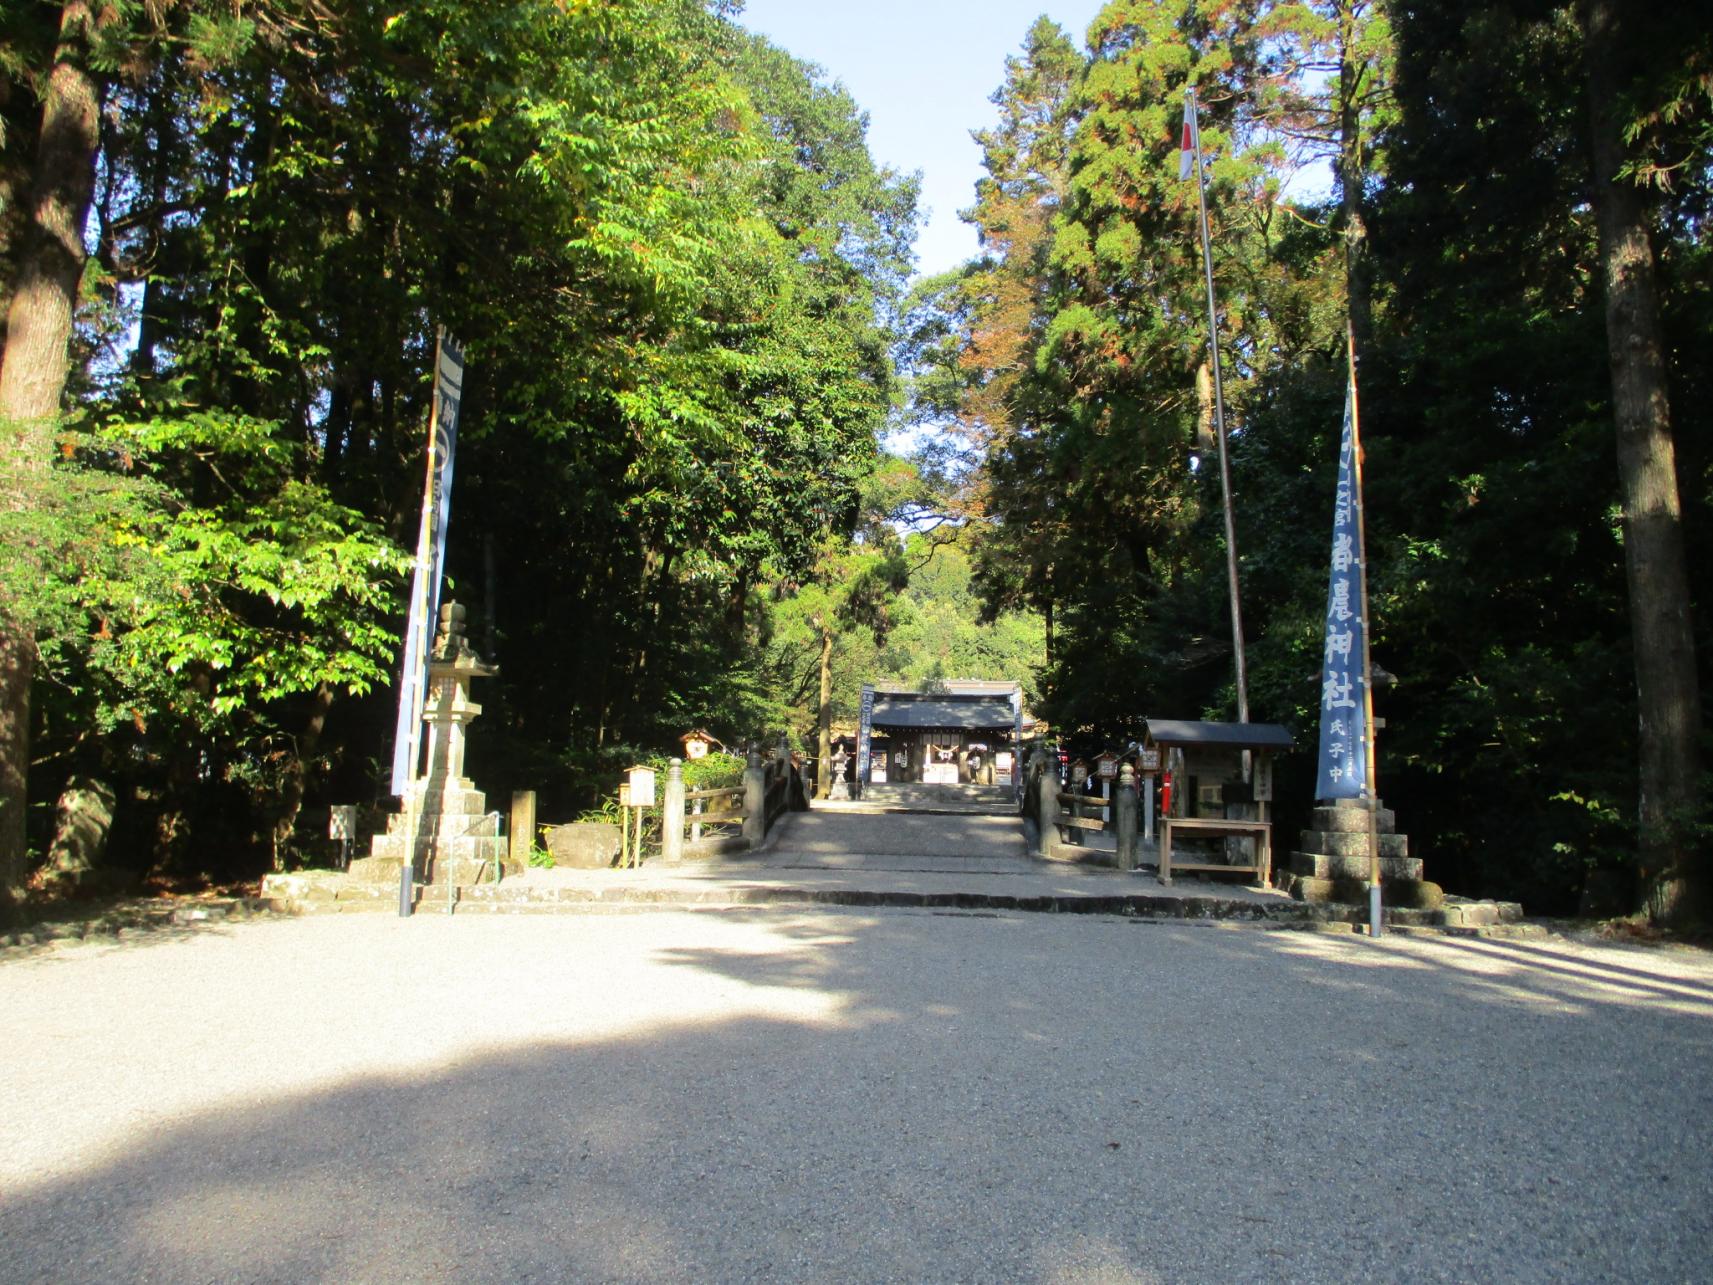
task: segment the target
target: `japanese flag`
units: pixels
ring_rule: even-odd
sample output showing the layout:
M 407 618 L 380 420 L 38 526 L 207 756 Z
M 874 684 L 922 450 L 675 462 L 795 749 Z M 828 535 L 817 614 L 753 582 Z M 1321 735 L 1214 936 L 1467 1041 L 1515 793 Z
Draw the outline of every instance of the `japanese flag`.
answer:
M 1193 96 L 1186 95 L 1182 129 L 1179 176 L 1180 181 L 1190 178 L 1194 165 L 1194 148 Z

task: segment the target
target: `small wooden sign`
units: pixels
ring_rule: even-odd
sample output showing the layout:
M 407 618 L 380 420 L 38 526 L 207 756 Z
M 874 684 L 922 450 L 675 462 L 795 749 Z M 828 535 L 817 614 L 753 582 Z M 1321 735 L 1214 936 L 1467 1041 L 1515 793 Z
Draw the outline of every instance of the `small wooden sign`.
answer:
M 656 773 L 651 769 L 643 767 L 633 767 L 629 772 L 629 807 L 644 808 L 655 806 L 655 781 Z
M 357 819 L 357 809 L 355 805 L 333 805 L 329 811 L 329 838 L 334 840 L 349 841 L 356 837 Z
M 1140 751 L 1140 767 L 1143 772 L 1159 772 L 1161 764 L 1161 756 L 1158 748 L 1145 748 Z
M 1079 759 L 1070 765 L 1071 780 L 1072 786 L 1080 786 L 1086 783 L 1089 776 L 1089 765 L 1084 761 Z
M 1115 779 L 1118 775 L 1120 761 L 1118 755 L 1108 752 L 1100 755 L 1096 761 L 1098 775 L 1104 779 Z
M 1263 754 L 1257 756 L 1253 765 L 1253 791 L 1254 799 L 1259 802 L 1270 802 L 1273 798 L 1273 769 L 1270 755 Z

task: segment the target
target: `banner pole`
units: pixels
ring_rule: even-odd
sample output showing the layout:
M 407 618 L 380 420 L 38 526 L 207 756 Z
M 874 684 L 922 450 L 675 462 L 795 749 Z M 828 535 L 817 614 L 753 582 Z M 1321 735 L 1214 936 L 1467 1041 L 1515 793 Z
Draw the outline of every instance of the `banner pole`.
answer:
M 1364 788 L 1368 804 L 1370 937 L 1381 936 L 1383 920 L 1377 815 L 1379 800 L 1377 789 L 1377 731 L 1374 718 L 1372 673 L 1368 546 L 1366 538 L 1363 469 L 1363 450 L 1361 445 L 1353 327 L 1347 318 L 1347 354 L 1350 394 L 1355 517 L 1357 528 L 1361 585 L 1360 617 L 1362 628 L 1362 671 L 1366 744 Z
M 432 538 L 439 408 L 439 371 L 443 330 L 437 327 L 434 360 L 434 388 L 431 396 L 424 496 L 413 579 L 412 600 L 406 634 L 406 679 L 400 701 L 408 703 L 409 721 L 403 732 L 406 739 L 405 800 L 408 819 L 405 852 L 400 874 L 399 915 L 406 918 L 411 914 L 415 856 L 420 826 L 420 800 L 413 794 L 421 746 L 422 696 L 426 687 L 426 663 L 433 625 L 426 618 L 431 591 L 428 584 L 433 561 Z
M 1234 647 L 1238 722 L 1249 722 L 1245 646 L 1241 614 L 1238 563 L 1223 397 L 1222 370 L 1218 344 L 1218 325 L 1205 186 L 1206 176 L 1199 134 L 1199 114 L 1193 84 L 1187 90 L 1195 168 L 1200 232 L 1209 320 L 1209 351 L 1214 393 L 1216 431 L 1224 516 L 1231 623 Z M 1249 775 L 1247 750 L 1244 754 L 1246 780 Z

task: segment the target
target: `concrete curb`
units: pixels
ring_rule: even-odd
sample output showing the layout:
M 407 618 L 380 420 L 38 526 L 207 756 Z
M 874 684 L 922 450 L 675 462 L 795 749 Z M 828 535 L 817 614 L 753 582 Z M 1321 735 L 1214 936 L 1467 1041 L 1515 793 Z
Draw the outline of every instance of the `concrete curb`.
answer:
M 700 888 L 522 888 L 501 884 L 462 889 L 450 906 L 432 893 L 418 901 L 419 914 L 568 914 L 700 910 L 850 908 L 1105 916 L 1143 921 L 1225 923 L 1271 928 L 1360 933 L 1366 929 L 1366 908 L 1291 902 L 1271 905 L 1217 896 L 1146 894 L 1013 894 L 970 892 L 918 892 L 895 889 L 741 885 Z M 353 889 L 336 898 L 266 896 L 251 903 L 255 908 L 282 915 L 391 912 L 396 906 L 396 894 L 384 889 L 372 895 Z M 1387 911 L 1387 931 L 1407 935 L 1483 937 L 1540 937 L 1548 935 L 1539 925 L 1512 922 L 1454 927 L 1427 922 L 1420 912 Z

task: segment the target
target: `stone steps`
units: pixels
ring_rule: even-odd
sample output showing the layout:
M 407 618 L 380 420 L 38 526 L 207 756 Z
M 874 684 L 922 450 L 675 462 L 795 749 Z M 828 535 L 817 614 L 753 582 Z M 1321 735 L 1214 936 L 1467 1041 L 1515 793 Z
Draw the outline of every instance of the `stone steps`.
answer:
M 1215 895 L 1175 896 L 1163 892 L 1017 895 L 965 892 L 915 892 L 901 889 L 738 884 L 712 884 L 700 887 L 556 887 L 506 882 L 457 888 L 450 902 L 453 914 L 569 914 L 642 913 L 653 910 L 718 909 L 821 906 L 1104 915 L 1159 921 L 1217 921 L 1332 932 L 1365 932 L 1367 906 L 1297 902 L 1264 903 Z M 335 872 L 270 876 L 255 907 L 285 914 L 397 913 L 397 889 L 350 883 Z M 1385 907 L 1384 921 L 1390 931 L 1487 937 L 1546 936 L 1545 928 L 1523 922 L 1518 904 L 1451 899 L 1442 910 Z M 446 887 L 415 885 L 415 913 L 447 913 Z

